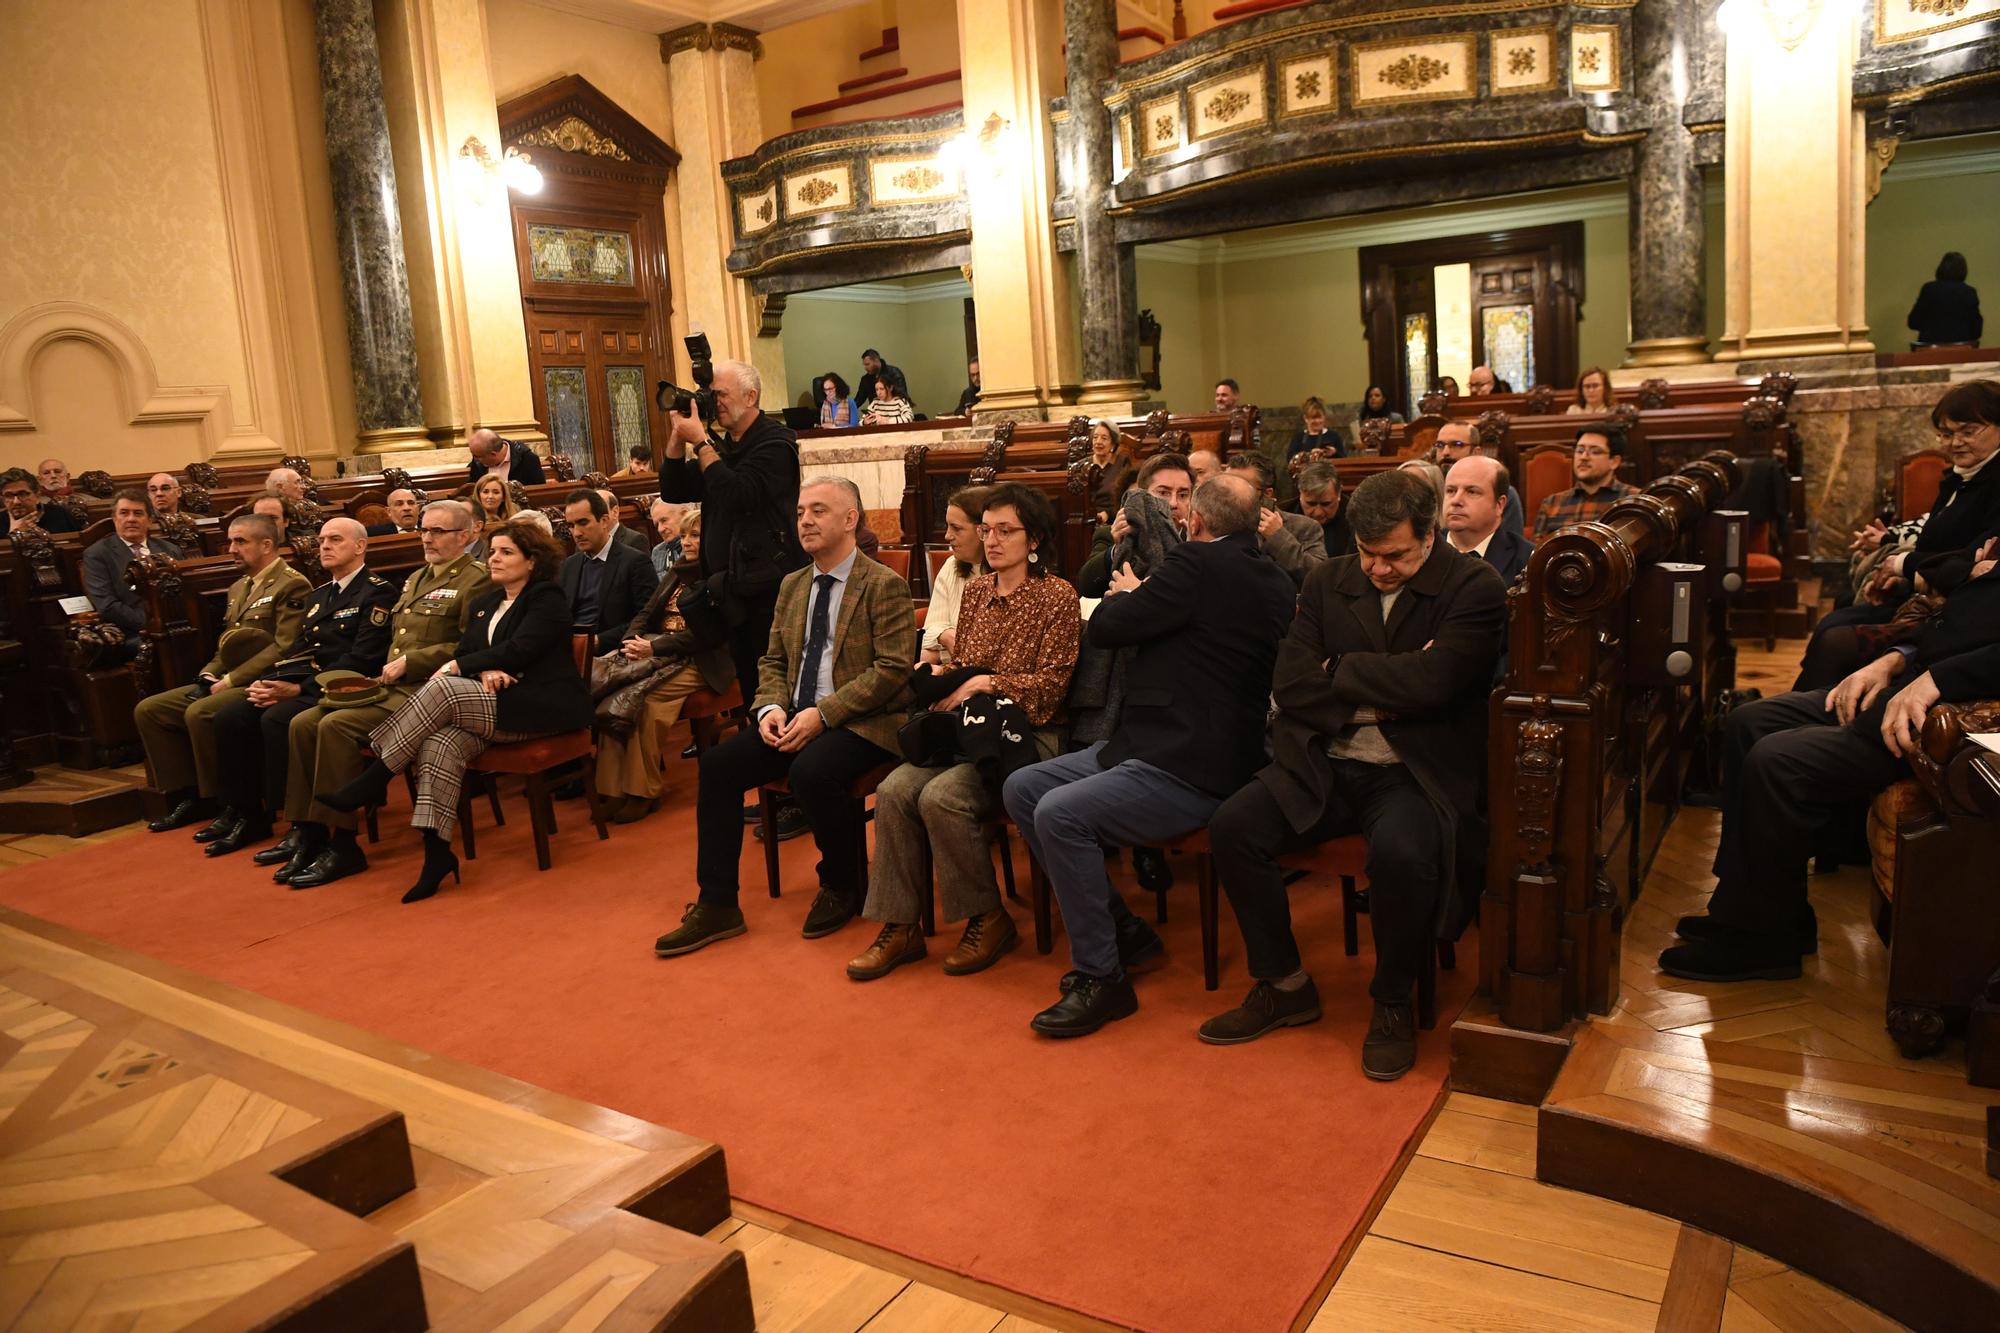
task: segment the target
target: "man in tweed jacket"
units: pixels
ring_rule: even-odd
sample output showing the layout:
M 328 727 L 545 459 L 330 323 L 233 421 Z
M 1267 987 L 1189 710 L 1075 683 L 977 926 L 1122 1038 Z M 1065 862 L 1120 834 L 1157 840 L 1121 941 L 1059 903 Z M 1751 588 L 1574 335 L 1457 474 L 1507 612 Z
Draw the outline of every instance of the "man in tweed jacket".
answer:
M 861 837 L 849 791 L 862 773 L 896 759 L 896 732 L 908 708 L 908 684 L 917 650 L 912 596 L 906 580 L 860 553 L 855 538 L 862 514 L 858 488 L 843 478 L 821 477 L 802 486 L 796 511 L 799 541 L 813 563 L 786 576 L 779 589 L 767 650 L 760 661 L 758 694 L 750 709 L 756 726 L 703 753 L 700 763 L 695 876 L 699 893 L 678 928 L 655 943 L 658 956 L 676 956 L 745 932 L 738 902 L 744 792 L 784 777 L 813 832 L 819 851 L 821 888 L 805 920 L 805 938 L 829 936 L 854 917 L 860 906 Z

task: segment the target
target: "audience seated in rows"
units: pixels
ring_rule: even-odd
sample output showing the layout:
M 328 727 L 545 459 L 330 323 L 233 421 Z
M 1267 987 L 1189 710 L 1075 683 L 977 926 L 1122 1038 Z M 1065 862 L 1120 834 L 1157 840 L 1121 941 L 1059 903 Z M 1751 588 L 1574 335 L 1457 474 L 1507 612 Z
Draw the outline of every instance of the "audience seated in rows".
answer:
M 1616 427 L 1593 424 L 1579 429 L 1572 451 L 1573 487 L 1544 498 L 1535 524 L 1534 539 L 1538 542 L 1569 525 L 1597 520 L 1618 500 L 1636 493 L 1636 488 L 1617 479 L 1617 468 L 1626 453 L 1625 433 Z

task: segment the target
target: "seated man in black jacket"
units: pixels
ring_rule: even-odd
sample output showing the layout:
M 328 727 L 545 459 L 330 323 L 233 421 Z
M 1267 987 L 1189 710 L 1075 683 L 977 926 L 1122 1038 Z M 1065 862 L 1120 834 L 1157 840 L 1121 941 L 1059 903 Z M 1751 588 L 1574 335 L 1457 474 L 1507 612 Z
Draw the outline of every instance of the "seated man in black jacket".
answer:
M 1241 929 L 1255 985 L 1240 1006 L 1203 1024 L 1201 1039 L 1218 1045 L 1249 1041 L 1279 1026 L 1309 1023 L 1321 1016 L 1318 997 L 1293 937 L 1279 855 L 1346 834 L 1365 833 L 1376 961 L 1373 1017 L 1362 1050 L 1363 1072 L 1379 1081 L 1398 1078 L 1414 1064 L 1416 1046 L 1412 991 L 1442 916 L 1458 921 L 1464 914 L 1445 910 L 1461 865 L 1485 838 L 1480 806 L 1488 691 L 1505 629 L 1505 587 L 1489 564 L 1456 554 L 1437 532 L 1437 498 L 1427 478 L 1402 470 L 1373 475 L 1357 487 L 1347 507 L 1359 555 L 1330 560 L 1309 575 L 1274 674 L 1273 762 L 1218 809 L 1209 830 L 1217 868 Z
M 1205 482 L 1193 498 L 1189 540 L 1175 546 L 1143 582 L 1121 568 L 1087 626 L 1088 642 L 1097 648 L 1131 648 L 1122 712 L 1110 737 L 1096 746 L 1019 770 L 1004 782 L 1003 802 L 1052 884 L 1070 940 L 1073 970 L 1063 978 L 1061 1000 L 1032 1019 L 1034 1029 L 1052 1037 L 1081 1036 L 1136 1011 L 1137 999 L 1126 969 L 1161 952 L 1159 937 L 1127 909 L 1106 875 L 1102 847 L 1153 845 L 1202 827 L 1225 796 L 1237 789 L 1264 760 L 1263 721 L 1277 649 L 1296 598 L 1290 578 L 1259 548 L 1260 496 L 1244 478 L 1224 475 Z
M 1726 724 L 1721 838 L 1714 864 L 1717 881 L 1706 915 L 1682 917 L 1677 929 L 1685 943 L 1663 951 L 1658 964 L 1667 974 L 1697 980 L 1789 979 L 1801 975 L 1800 955 L 1817 952 L 1817 923 L 1808 900 L 1807 867 L 1817 835 L 1835 818 L 1908 774 L 1907 756 L 1915 749 L 1927 711 L 1935 703 L 2000 698 L 2000 575 L 1989 546 L 1968 577 L 1925 624 L 1915 640 L 1882 655 L 1829 690 L 1794 691 L 1734 709 Z
M 620 525 L 616 514 L 598 490 L 585 488 L 572 491 L 565 500 L 565 518 L 577 549 L 565 559 L 561 569 L 561 585 L 568 600 L 572 625 L 594 633 L 593 657 L 615 650 L 623 640 L 625 629 L 651 597 L 659 582 L 648 555 L 615 538 Z
M 130 562 L 142 554 L 151 559 L 176 560 L 181 554 L 175 545 L 149 535 L 149 508 L 144 492 L 134 487 L 119 489 L 114 498 L 112 517 L 114 532 L 90 546 L 84 554 L 82 573 L 85 591 L 100 618 L 118 627 L 127 637 L 120 660 L 136 654 L 146 622 L 146 607 L 137 589 L 124 576 Z
M 528 445 L 501 437 L 489 428 L 477 428 L 467 437 L 471 460 L 468 467 L 468 481 L 475 483 L 489 471 L 497 472 L 504 481 L 518 482 L 525 486 L 544 484 L 545 479 L 540 458 Z
M 80 526 L 62 505 L 42 499 L 37 476 L 24 468 L 14 467 L 0 473 L 0 525 L 0 535 L 13 535 L 16 529 L 36 529 L 48 533 L 76 532 Z

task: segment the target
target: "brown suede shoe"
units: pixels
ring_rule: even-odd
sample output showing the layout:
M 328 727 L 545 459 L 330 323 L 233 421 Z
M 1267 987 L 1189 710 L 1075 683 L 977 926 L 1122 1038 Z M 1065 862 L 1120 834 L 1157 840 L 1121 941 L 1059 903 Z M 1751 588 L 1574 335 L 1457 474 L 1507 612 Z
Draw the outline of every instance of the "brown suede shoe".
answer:
M 944 959 L 943 969 L 946 974 L 956 976 L 972 974 L 988 968 L 1019 943 L 1019 936 L 1014 923 L 1003 907 L 993 911 L 970 918 L 959 943 Z
M 927 945 L 920 925 L 888 923 L 883 925 L 870 948 L 847 964 L 847 973 L 852 980 L 863 981 L 878 979 L 903 964 L 923 959 L 927 954 Z

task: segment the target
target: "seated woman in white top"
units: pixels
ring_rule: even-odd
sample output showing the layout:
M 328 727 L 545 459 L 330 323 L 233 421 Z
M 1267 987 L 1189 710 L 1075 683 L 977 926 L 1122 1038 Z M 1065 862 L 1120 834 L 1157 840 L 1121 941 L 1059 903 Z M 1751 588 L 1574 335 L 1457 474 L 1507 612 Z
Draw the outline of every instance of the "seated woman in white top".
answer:
M 907 397 L 904 385 L 887 377 L 878 377 L 874 385 L 875 399 L 868 407 L 862 421 L 863 426 L 911 422 L 915 419 L 914 409 Z
M 1576 391 L 1576 400 L 1566 410 L 1568 414 L 1608 414 L 1617 406 L 1618 402 L 1607 373 L 1599 367 L 1592 367 L 1585 370 L 1579 378 Z
M 956 625 L 965 586 L 972 579 L 986 572 L 983 557 L 983 544 L 977 530 L 983 514 L 987 487 L 967 486 L 952 494 L 945 515 L 945 537 L 951 553 L 933 580 L 924 620 L 920 661 L 944 667 L 951 664 Z

